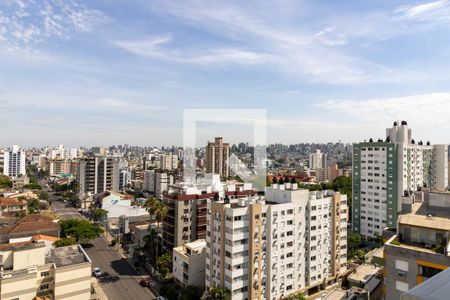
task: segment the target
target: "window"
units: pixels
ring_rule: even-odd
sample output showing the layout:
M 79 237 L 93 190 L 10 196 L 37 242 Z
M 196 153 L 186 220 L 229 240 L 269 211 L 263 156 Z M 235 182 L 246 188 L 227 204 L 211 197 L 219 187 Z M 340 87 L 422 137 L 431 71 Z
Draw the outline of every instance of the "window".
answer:
M 400 281 L 396 281 L 396 288 L 398 291 L 405 292 L 409 290 L 409 286 L 408 283 Z
M 42 277 L 46 277 L 49 276 L 49 271 L 44 271 L 46 272 L 41 272 L 40 276 Z
M 43 284 L 41 285 L 40 285 L 39 289 L 40 291 L 44 291 L 49 289 L 49 284 Z

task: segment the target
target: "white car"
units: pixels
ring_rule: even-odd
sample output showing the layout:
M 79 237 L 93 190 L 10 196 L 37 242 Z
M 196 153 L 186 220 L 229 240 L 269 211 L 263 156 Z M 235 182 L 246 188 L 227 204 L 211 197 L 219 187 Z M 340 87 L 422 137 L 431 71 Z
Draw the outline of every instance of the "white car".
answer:
M 162 296 L 159 296 L 155 299 L 158 300 L 168 300 L 166 298 Z
M 103 274 L 102 273 L 100 269 L 101 268 L 95 267 L 97 268 L 94 268 L 92 272 L 95 277 L 99 277 Z

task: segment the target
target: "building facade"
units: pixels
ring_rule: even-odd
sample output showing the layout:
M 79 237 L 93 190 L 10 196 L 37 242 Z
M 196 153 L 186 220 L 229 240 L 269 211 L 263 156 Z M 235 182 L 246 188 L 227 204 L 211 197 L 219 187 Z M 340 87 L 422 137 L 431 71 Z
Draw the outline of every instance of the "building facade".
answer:
M 177 247 L 173 249 L 173 275 L 176 282 L 183 286 L 190 285 L 196 286 L 203 290 L 205 285 L 205 272 L 206 250 L 206 241 L 203 239 L 187 243 L 183 246 Z
M 445 190 L 448 182 L 448 149 L 446 145 L 425 145 L 421 142 L 416 143 L 411 137 L 411 131 L 408 127 L 406 122 L 394 122 L 394 127 L 386 129 L 386 141 L 380 140 L 353 144 L 353 162 L 352 179 L 353 183 L 352 226 L 353 231 L 368 237 L 380 236 L 384 227 L 395 227 L 397 223 L 397 216 L 401 209 L 401 203 L 400 198 L 406 193 L 411 193 L 423 187 L 429 187 L 439 190 Z
M 26 162 L 25 151 L 21 149 L 18 145 L 13 145 L 12 148 L 4 150 L 3 175 L 11 177 L 19 177 L 22 175 L 26 175 Z
M 206 288 L 217 286 L 224 287 L 231 291 L 231 299 L 280 299 L 289 295 L 306 291 L 311 288 L 334 281 L 341 274 L 346 271 L 346 239 L 347 235 L 346 196 L 329 192 L 310 192 L 306 190 L 298 190 L 296 184 L 274 185 L 266 190 L 266 197 L 255 196 L 244 199 L 226 199 L 209 203 L 207 232 L 206 277 Z
M 60 299 L 69 300 L 82 299 L 89 300 L 91 295 L 91 261 L 81 246 L 77 245 L 52 249 L 48 249 L 44 242 L 20 242 L 0 245 L 0 253 L 2 260 L 2 269 L 0 272 L 0 299 L 22 299 L 26 300 L 39 299 Z
M 205 153 L 206 163 L 206 173 L 217 174 L 221 176 L 219 177 L 226 178 L 230 176 L 229 158 L 230 156 L 230 147 L 228 143 L 224 143 L 222 137 L 217 137 L 214 142 L 208 142 Z
M 400 299 L 401 295 L 411 289 L 444 270 L 450 266 L 450 193 L 446 192 L 430 192 L 425 189 L 425 191 L 416 193 L 409 197 L 412 201 L 410 213 L 400 215 L 398 221 L 397 234 L 388 240 L 384 247 L 385 266 L 384 279 L 386 292 L 385 297 L 386 300 Z
M 119 183 L 120 179 L 119 166 L 119 159 L 105 156 L 97 156 L 80 159 L 79 164 L 77 178 L 80 185 L 80 192 L 84 194 L 97 194 L 108 190 L 116 192 L 119 191 Z

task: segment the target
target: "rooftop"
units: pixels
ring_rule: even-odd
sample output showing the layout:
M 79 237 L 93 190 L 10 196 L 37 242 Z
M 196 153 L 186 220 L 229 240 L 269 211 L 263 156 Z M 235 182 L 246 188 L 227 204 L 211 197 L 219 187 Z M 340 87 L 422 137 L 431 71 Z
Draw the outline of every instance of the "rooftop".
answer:
M 81 246 L 77 245 L 72 245 L 74 246 L 69 246 L 57 248 L 53 248 L 50 255 L 46 259 L 46 263 L 54 263 L 58 267 L 62 267 L 72 265 L 80 264 L 91 261 L 84 251 Z
M 364 284 L 368 282 L 370 278 L 379 272 L 380 272 L 381 268 L 370 264 L 361 264 L 356 270 L 356 271 L 349 276 L 348 279 L 355 282 L 361 282 Z
M 11 243 L 4 244 L 0 244 L 0 251 L 18 251 L 32 249 L 45 247 L 45 244 L 42 242 L 27 241 L 23 242 Z
M 25 201 L 22 201 L 17 199 L 4 197 L 0 197 L 0 206 L 2 207 L 6 206 L 19 205 L 25 205 Z
M 399 224 L 404 225 L 408 225 L 414 227 L 420 227 L 439 230 L 450 231 L 450 219 L 446 218 L 427 215 L 409 214 L 400 215 L 398 219 Z

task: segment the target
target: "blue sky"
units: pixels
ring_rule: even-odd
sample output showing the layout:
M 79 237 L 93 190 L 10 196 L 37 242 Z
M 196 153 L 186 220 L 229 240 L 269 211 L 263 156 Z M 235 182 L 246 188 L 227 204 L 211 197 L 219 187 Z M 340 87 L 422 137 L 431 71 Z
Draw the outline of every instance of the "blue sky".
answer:
M 202 1 L 36 0 L 3 0 L 0 4 L 0 147 L 16 142 L 25 146 L 65 144 L 73 146 L 118 144 L 159 145 L 182 144 L 182 115 L 185 108 L 266 108 L 268 117 L 268 141 L 286 143 L 339 141 L 350 142 L 384 136 L 384 131 L 395 119 L 406 119 L 412 128 L 414 137 L 438 143 L 449 143 L 450 109 L 450 1 Z M 233 130 L 226 139 L 235 142 L 246 138 L 247 130 Z M 216 135 L 216 126 L 211 126 L 211 136 Z

